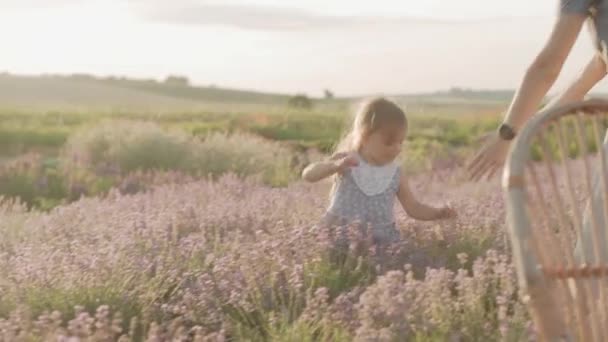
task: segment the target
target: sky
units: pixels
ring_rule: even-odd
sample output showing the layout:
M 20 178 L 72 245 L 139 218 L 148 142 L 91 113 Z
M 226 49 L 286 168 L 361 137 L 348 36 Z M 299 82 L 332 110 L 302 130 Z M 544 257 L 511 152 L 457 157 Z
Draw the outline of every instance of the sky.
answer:
M 327 88 L 340 97 L 382 93 L 396 94 L 434 91 L 457 87 L 481 89 L 512 89 L 517 87 L 528 64 L 541 47 L 550 31 L 557 9 L 557 0 L 457 0 L 380 0 L 360 2 L 341 0 L 4 0 L 0 0 L 0 70 L 17 74 L 80 73 L 162 79 L 171 74 L 188 76 L 193 84 L 284 93 L 321 94 Z M 553 91 L 559 90 L 576 75 L 593 53 L 591 39 L 584 29 Z M 606 91 L 608 87 L 603 83 L 595 90 Z

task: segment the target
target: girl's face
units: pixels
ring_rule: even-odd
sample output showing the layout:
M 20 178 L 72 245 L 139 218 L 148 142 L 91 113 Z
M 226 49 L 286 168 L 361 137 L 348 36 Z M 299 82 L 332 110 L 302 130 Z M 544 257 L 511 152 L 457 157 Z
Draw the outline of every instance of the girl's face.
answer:
M 368 136 L 363 142 L 362 146 L 365 151 L 366 157 L 372 159 L 368 161 L 381 165 L 392 162 L 401 152 L 403 143 L 406 135 L 406 131 L 404 127 L 382 127 Z

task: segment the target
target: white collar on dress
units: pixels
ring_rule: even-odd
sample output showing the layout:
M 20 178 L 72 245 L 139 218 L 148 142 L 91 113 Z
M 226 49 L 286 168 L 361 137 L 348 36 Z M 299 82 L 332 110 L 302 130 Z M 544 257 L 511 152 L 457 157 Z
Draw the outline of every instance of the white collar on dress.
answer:
M 377 195 L 385 191 L 389 186 L 398 168 L 398 163 L 394 161 L 381 166 L 369 165 L 358 153 L 359 165 L 351 169 L 351 173 L 354 181 L 363 193 L 369 196 Z

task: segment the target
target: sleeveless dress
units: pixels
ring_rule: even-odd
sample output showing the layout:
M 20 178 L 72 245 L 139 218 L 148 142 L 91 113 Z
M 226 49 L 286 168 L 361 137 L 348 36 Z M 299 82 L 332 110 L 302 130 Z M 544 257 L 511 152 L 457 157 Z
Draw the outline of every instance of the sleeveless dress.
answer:
M 359 166 L 350 168 L 338 177 L 334 193 L 324 219 L 325 224 L 333 226 L 344 226 L 355 225 L 359 227 L 363 233 L 371 236 L 374 243 L 378 245 L 385 245 L 399 240 L 399 233 L 396 227 L 393 209 L 400 182 L 400 166 L 395 162 L 380 166 L 370 165 L 358 154 Z

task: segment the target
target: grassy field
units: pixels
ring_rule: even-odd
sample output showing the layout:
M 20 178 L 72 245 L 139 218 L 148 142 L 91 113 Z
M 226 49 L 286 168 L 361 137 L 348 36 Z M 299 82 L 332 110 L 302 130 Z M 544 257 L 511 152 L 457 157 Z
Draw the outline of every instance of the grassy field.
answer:
M 49 76 L 44 78 L 0 75 L 0 184 L 0 277 L 0 341 L 38 341 L 74 337 L 82 340 L 283 341 L 519 341 L 535 336 L 526 311 L 518 298 L 516 281 L 504 237 L 504 208 L 497 178 L 476 185 L 465 181 L 461 167 L 480 135 L 494 129 L 511 93 L 452 91 L 444 93 L 388 96 L 405 107 L 411 125 L 402 162 L 412 175 L 412 188 L 426 204 L 452 203 L 460 215 L 454 222 L 415 222 L 398 208 L 397 221 L 403 240 L 395 245 L 389 273 L 380 273 L 372 265 L 374 251 L 361 236 L 355 238 L 346 256 L 338 261 L 327 252 L 328 233 L 317 225 L 327 203 L 328 183 L 304 184 L 298 177 L 304 165 L 331 152 L 348 125 L 359 98 L 313 99 L 311 109 L 289 107 L 289 96 L 131 80 Z
M 135 127 L 146 123 L 168 132 L 177 132 L 182 135 L 179 139 L 196 139 L 202 145 L 211 136 L 244 136 L 255 141 L 253 145 L 269 142 L 290 162 L 266 160 L 267 165 L 276 164 L 281 176 L 268 176 L 268 170 L 263 178 L 272 186 L 284 186 L 297 177 L 302 168 L 315 155 L 331 153 L 350 122 L 360 99 L 347 98 L 325 99 L 311 98 L 312 108 L 295 108 L 289 105 L 289 96 L 222 89 L 214 87 L 194 87 L 153 81 L 110 78 L 102 79 L 84 75 L 32 77 L 0 75 L 0 160 L 5 161 L 0 176 L 0 194 L 13 197 L 18 195 L 30 205 L 46 208 L 75 199 L 79 193 L 96 194 L 105 193 L 124 178 L 125 174 L 110 179 L 97 170 L 73 164 L 68 158 L 74 157 L 74 141 L 80 139 L 81 149 L 96 149 L 95 142 L 76 137 L 113 122 L 128 121 Z M 508 92 L 480 92 L 452 91 L 447 93 L 389 96 L 406 109 L 410 123 L 404 165 L 413 172 L 427 171 L 460 164 L 472 145 L 480 135 L 494 128 Z M 222 173 L 216 166 L 202 163 L 200 157 L 197 165 L 178 170 L 189 174 Z M 159 163 L 170 169 L 170 158 L 164 162 L 141 162 L 141 170 L 130 166 L 120 172 L 153 171 L 153 166 Z M 89 180 L 75 194 L 71 189 L 75 178 L 81 178 L 86 173 Z M 12 165 L 29 165 L 29 172 L 23 173 Z M 170 145 L 175 137 L 158 137 Z M 225 151 L 225 153 L 239 156 L 243 153 Z M 164 134 L 158 130 L 147 134 Z M 96 158 L 106 158 L 98 152 Z M 247 175 L 254 173 L 249 166 Z M 36 184 L 51 186 L 52 190 Z M 128 136 L 132 133 L 127 129 L 124 134 Z M 232 166 L 225 166 L 227 172 Z
M 61 77 L 57 76 L 31 77 L 0 75 L 0 140 L 0 154 L 8 155 L 28 150 L 60 147 L 74 131 L 108 119 L 119 119 L 153 121 L 165 127 L 176 127 L 200 136 L 213 132 L 250 132 L 274 140 L 328 151 L 349 123 L 360 99 L 347 98 L 327 99 L 312 99 L 312 109 L 297 109 L 288 106 L 289 96 L 239 91 L 210 87 L 196 87 L 169 85 L 151 81 L 88 78 L 83 76 Z M 401 96 L 389 96 L 405 108 L 411 121 L 410 140 L 426 139 L 457 146 L 469 144 L 482 130 L 492 129 L 510 93 L 451 93 L 444 93 Z
M 37 159 L 41 166 L 30 166 L 38 169 L 29 181 L 35 183 L 38 177 L 44 177 L 48 174 L 63 175 L 69 161 L 66 156 L 67 146 L 74 146 L 77 137 L 114 122 L 129 121 L 134 130 L 125 130 L 125 137 L 134 134 L 138 126 L 152 125 L 161 130 L 155 133 L 159 137 L 150 136 L 151 140 L 162 139 L 163 132 L 178 132 L 186 139 L 197 139 L 201 145 L 211 137 L 220 135 L 229 136 L 246 136 L 255 140 L 254 145 L 268 143 L 281 150 L 292 160 L 290 169 L 281 171 L 292 175 L 269 185 L 284 186 L 289 179 L 295 179 L 312 155 L 331 153 L 348 124 L 348 112 L 306 111 L 285 109 L 284 113 L 274 107 L 265 112 L 242 113 L 196 112 L 180 112 L 159 114 L 142 112 L 50 112 L 45 113 L 10 111 L 0 111 L 0 156 L 8 165 L 24 156 L 35 154 L 39 155 Z M 448 115 L 428 115 L 412 114 L 410 118 L 410 130 L 407 140 L 407 151 L 404 155 L 404 163 L 413 172 L 433 170 L 442 165 L 459 165 L 478 136 L 496 126 L 496 119 L 488 118 L 478 119 L 474 116 L 459 118 Z M 0 182 L 0 193 L 15 195 L 17 190 L 8 185 L 15 173 L 4 168 L 4 182 Z M 204 173 L 215 168 L 211 165 L 200 165 L 196 171 Z M 84 149 L 93 147 L 94 142 L 85 140 L 79 146 Z M 33 194 L 30 190 L 30 195 L 23 197 L 29 204 L 33 204 Z M 110 182 L 99 191 L 105 192 L 116 182 Z M 141 161 L 143 171 L 153 171 Z M 57 179 L 65 189 L 67 180 Z M 236 146 L 236 151 L 225 153 L 242 154 Z M 61 197 L 69 197 L 66 190 Z M 44 194 L 39 200 L 46 202 Z M 283 167 L 283 163 L 277 163 L 278 167 Z M 88 193 L 99 193 L 92 190 Z

